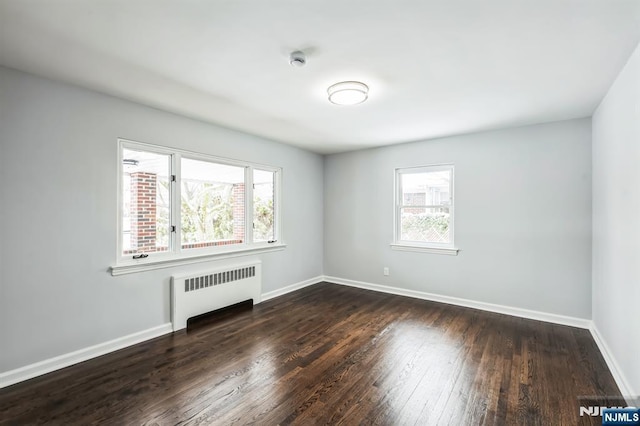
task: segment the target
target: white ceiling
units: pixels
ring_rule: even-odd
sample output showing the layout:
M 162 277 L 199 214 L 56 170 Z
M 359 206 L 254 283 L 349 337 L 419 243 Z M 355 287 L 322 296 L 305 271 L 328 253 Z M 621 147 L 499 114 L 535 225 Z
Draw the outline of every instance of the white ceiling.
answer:
M 148 105 L 324 153 L 330 153 L 503 127 L 590 116 L 640 39 L 640 0 L 252 0 L 0 0 L 0 64 L 72 83 Z M 357 106 L 343 107 L 332 105 L 326 99 L 326 87 L 340 80 L 361 80 L 370 86 L 369 101 Z M 309 55 L 305 68 L 292 68 L 288 62 L 288 53 L 299 48 Z

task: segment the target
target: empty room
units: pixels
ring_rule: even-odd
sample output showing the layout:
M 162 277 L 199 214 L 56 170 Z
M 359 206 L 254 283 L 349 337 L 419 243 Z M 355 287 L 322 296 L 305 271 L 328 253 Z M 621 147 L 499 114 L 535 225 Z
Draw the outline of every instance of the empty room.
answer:
M 0 0 L 0 425 L 112 425 L 316 425 L 640 425 L 640 0 L 353 0 L 233 0 Z

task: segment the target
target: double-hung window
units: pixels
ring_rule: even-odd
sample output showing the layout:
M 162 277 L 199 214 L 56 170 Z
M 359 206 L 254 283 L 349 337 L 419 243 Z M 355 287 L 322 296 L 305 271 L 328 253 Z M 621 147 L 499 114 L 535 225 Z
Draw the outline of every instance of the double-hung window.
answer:
M 454 165 L 435 165 L 429 166 L 395 169 L 395 207 L 394 240 L 392 248 L 434 252 L 446 254 L 456 254 L 458 250 L 454 246 L 453 220 L 454 216 Z
M 277 246 L 280 233 L 280 168 L 215 157 L 124 140 L 119 140 L 119 174 L 118 265 L 165 262 L 203 256 L 255 250 Z

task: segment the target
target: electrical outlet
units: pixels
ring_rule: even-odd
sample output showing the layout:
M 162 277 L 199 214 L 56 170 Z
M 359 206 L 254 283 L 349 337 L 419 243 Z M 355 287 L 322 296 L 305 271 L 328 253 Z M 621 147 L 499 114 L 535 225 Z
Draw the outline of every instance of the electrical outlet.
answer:
M 385 276 L 389 276 L 389 269 L 388 267 L 384 267 L 383 270 L 383 275 Z

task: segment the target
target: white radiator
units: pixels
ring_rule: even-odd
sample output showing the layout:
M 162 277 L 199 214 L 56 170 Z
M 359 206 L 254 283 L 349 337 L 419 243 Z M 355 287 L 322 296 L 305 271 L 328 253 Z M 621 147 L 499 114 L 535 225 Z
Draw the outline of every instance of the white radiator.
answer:
M 186 328 L 187 320 L 192 317 L 251 299 L 255 305 L 261 301 L 261 261 L 245 264 L 236 264 L 196 274 L 173 276 L 171 281 L 172 303 L 171 313 L 173 330 L 177 331 Z

